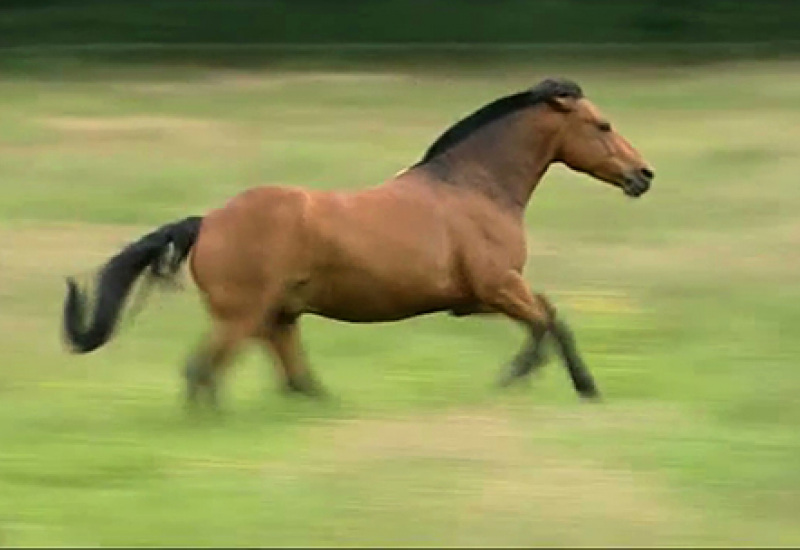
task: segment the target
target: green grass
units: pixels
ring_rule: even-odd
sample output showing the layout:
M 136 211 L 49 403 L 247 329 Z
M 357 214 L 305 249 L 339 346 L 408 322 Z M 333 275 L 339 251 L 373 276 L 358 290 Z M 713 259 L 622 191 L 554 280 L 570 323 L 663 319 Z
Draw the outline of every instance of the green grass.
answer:
M 249 70 L 174 68 L 75 68 L 62 79 L 16 74 L 0 80 L 0 545 L 79 545 L 797 545 L 800 541 L 800 413 L 798 244 L 800 101 L 796 62 L 767 62 L 699 67 L 500 64 L 435 70 L 407 63 L 366 70 L 363 65 Z M 357 188 L 378 183 L 414 161 L 450 122 L 497 96 L 529 85 L 556 69 L 573 77 L 657 168 L 654 191 L 639 201 L 563 168 L 552 169 L 529 207 L 530 257 L 528 276 L 534 288 L 549 292 L 577 330 L 580 346 L 608 399 L 598 406 L 579 403 L 557 362 L 526 386 L 496 392 L 492 377 L 522 342 L 523 332 L 507 320 L 427 317 L 394 324 L 355 326 L 308 317 L 303 335 L 315 370 L 336 398 L 327 404 L 288 398 L 277 393 L 273 369 L 260 349 L 247 349 L 229 374 L 223 418 L 188 418 L 182 410 L 180 364 L 207 327 L 207 318 L 190 284 L 184 293 L 155 295 L 109 346 L 89 356 L 68 356 L 58 339 L 64 276 L 89 273 L 118 248 L 158 224 L 218 206 L 239 190 L 266 182 L 322 188 Z

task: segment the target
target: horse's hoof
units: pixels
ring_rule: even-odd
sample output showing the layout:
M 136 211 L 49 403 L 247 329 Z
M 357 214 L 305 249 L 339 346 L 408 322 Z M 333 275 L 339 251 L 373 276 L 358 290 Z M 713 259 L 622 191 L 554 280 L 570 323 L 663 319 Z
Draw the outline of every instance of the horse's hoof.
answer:
M 579 394 L 582 400 L 583 401 L 587 402 L 602 403 L 604 400 L 601 394 L 596 390 L 589 391 L 584 391 Z
M 513 386 L 523 384 L 527 387 L 530 387 L 531 383 L 531 376 L 528 374 L 519 375 L 511 376 L 504 377 L 497 381 L 496 387 L 501 390 L 505 390 L 510 388 Z
M 328 398 L 329 394 L 323 387 L 316 383 L 300 382 L 296 380 L 289 380 L 283 385 L 282 390 L 283 393 L 288 396 L 301 395 L 306 397 L 324 400 Z
M 517 374 L 516 370 L 513 366 L 509 366 L 504 369 L 506 372 L 500 376 L 496 382 L 496 386 L 501 389 L 505 389 L 511 386 L 515 382 L 519 379 L 519 375 Z
M 183 402 L 183 409 L 188 413 L 194 413 L 198 410 L 199 406 L 198 398 L 196 390 L 193 387 L 186 392 Z
M 315 385 L 302 391 L 303 395 L 309 398 L 321 401 L 329 401 L 331 397 L 328 391 L 317 385 Z
M 509 364 L 503 369 L 504 373 L 499 378 L 497 382 L 498 387 L 503 388 L 509 387 L 519 381 L 524 381 L 529 384 L 534 374 L 538 374 L 544 361 L 535 361 L 530 364 L 521 364 L 517 362 L 513 362 Z

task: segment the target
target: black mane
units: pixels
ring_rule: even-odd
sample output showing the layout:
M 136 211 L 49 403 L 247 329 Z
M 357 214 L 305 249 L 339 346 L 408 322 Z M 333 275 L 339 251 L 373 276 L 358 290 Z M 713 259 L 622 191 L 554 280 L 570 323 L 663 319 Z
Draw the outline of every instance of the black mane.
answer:
M 506 115 L 526 107 L 540 103 L 554 97 L 568 97 L 579 99 L 583 97 L 583 92 L 579 85 L 572 81 L 565 79 L 546 79 L 535 86 L 527 90 L 503 97 L 485 105 L 470 115 L 457 122 L 442 134 L 427 150 L 424 156 L 415 166 L 424 164 L 456 145 L 480 128 Z

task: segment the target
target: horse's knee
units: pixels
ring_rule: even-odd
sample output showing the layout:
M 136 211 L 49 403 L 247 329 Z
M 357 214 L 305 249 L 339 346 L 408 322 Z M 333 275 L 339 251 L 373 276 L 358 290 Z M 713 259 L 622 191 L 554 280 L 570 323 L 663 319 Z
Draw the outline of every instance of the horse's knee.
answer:
M 493 277 L 475 289 L 481 304 L 485 307 L 502 313 L 529 326 L 532 331 L 537 334 L 547 330 L 554 318 L 554 309 L 547 299 L 542 295 L 532 293 L 527 283 L 520 274 L 514 271 L 508 271 L 501 276 Z
M 556 319 L 557 311 L 553 304 L 546 295 L 539 293 L 534 293 L 533 296 L 534 302 L 540 317 L 547 323 L 548 327 L 553 325 Z

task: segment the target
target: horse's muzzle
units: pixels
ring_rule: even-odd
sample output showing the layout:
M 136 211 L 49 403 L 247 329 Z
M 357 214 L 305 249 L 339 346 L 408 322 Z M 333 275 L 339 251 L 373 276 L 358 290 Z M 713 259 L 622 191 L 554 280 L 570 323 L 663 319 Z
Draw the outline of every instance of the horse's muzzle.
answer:
M 654 174 L 652 170 L 644 168 L 627 174 L 621 187 L 627 196 L 637 198 L 644 194 L 650 189 Z

